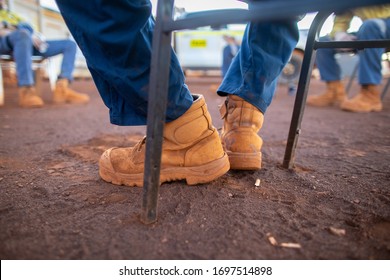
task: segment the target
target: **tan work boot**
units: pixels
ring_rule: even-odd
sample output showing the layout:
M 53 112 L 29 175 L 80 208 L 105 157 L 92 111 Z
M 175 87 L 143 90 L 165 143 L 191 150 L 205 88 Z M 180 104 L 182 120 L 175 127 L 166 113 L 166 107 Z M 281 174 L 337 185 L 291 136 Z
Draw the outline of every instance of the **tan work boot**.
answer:
M 313 96 L 308 96 L 307 100 L 307 104 L 313 106 L 319 107 L 323 107 L 335 105 L 339 105 L 344 101 L 346 100 L 346 94 L 344 86 L 341 81 L 331 81 L 326 83 L 327 88 L 325 92 L 319 95 Z
M 344 110 L 354 112 L 361 112 L 382 111 L 383 107 L 381 100 L 381 94 L 379 90 L 379 86 L 373 85 L 365 85 L 361 87 L 360 92 L 356 96 L 349 100 L 344 101 L 341 105 L 341 109 Z
M 36 90 L 34 86 L 23 86 L 18 89 L 19 97 L 19 105 L 24 108 L 37 108 L 41 107 L 45 104 L 44 103 L 41 97 L 37 95 L 37 94 Z
M 53 100 L 53 102 L 58 104 L 62 103 L 83 104 L 88 103 L 90 99 L 88 95 L 83 93 L 79 93 L 73 90 L 68 87 L 69 83 L 67 79 L 59 79 L 56 84 L 54 91 Z
M 185 179 L 188 185 L 192 185 L 209 182 L 225 174 L 230 169 L 228 157 L 223 150 L 217 130 L 212 125 L 211 118 L 204 99 L 202 95 L 194 95 L 194 102 L 187 112 L 177 119 L 171 122 L 165 124 L 163 135 L 162 159 L 161 163 L 160 178 L 161 183 L 177 180 L 181 180 Z M 145 138 L 133 147 L 129 148 L 112 148 L 104 152 L 99 161 L 99 173 L 102 179 L 113 184 L 142 187 L 143 183 L 145 151 Z
M 220 108 L 221 117 L 225 120 L 221 134 L 222 143 L 229 158 L 231 169 L 242 170 L 255 170 L 261 168 L 261 160 L 262 158 L 261 149 L 263 141 L 258 134 L 258 132 L 262 126 L 264 118 L 262 112 L 254 106 L 240 97 L 233 95 L 229 95 L 225 103 Z

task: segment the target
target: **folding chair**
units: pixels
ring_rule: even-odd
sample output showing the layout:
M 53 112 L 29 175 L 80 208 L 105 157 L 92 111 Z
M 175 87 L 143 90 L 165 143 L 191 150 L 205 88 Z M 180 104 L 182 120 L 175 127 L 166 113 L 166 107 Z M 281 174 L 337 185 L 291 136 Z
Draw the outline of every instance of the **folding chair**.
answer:
M 283 165 L 287 168 L 293 167 L 295 151 L 305 104 L 311 71 L 314 62 L 315 48 L 322 47 L 320 42 L 316 42 L 318 26 L 322 25 L 328 15 L 354 7 L 389 3 L 388 0 L 346 0 L 342 1 L 336 0 L 319 1 L 305 0 L 278 0 L 253 2 L 248 10 L 233 9 L 201 12 L 184 19 L 173 20 L 173 0 L 158 0 L 157 15 L 153 41 L 150 81 L 148 111 L 146 148 L 144 178 L 143 197 L 141 219 L 145 224 L 154 223 L 157 219 L 157 207 L 158 191 L 160 183 L 160 172 L 164 122 L 166 110 L 171 49 L 171 32 L 175 30 L 196 28 L 201 26 L 218 25 L 233 23 L 241 23 L 253 21 L 265 21 L 286 19 L 306 13 L 320 11 L 319 17 L 315 19 L 314 26 L 309 36 L 302 67 L 290 129 Z M 377 47 L 384 42 L 365 42 L 364 47 L 372 45 Z M 348 41 L 345 45 L 339 43 L 332 47 L 351 47 Z
M 360 50 L 366 48 L 386 48 L 390 47 L 390 40 L 376 40 L 341 41 L 318 42 L 320 30 L 325 21 L 332 13 L 328 11 L 321 11 L 316 16 L 311 25 L 308 36 L 299 82 L 298 83 L 297 92 L 291 124 L 288 139 L 283 165 L 285 168 L 292 168 L 294 163 L 296 144 L 297 146 L 298 136 L 301 131 L 300 126 L 305 106 L 307 94 L 310 83 L 311 74 L 315 59 L 316 50 L 320 48 L 347 48 Z

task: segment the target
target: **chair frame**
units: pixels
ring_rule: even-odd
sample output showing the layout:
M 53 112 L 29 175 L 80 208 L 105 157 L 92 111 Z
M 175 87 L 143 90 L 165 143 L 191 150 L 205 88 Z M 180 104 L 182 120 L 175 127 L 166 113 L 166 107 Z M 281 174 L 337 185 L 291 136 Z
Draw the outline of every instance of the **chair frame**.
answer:
M 253 21 L 283 20 L 306 13 L 320 11 L 313 23 L 309 33 L 299 81 L 283 164 L 284 168 L 293 168 L 295 156 L 295 150 L 301 129 L 301 125 L 311 73 L 314 62 L 316 49 L 325 47 L 334 48 L 353 48 L 388 47 L 390 41 L 369 41 L 339 42 L 317 42 L 318 32 L 327 17 L 333 12 L 337 12 L 356 7 L 382 4 L 386 4 L 389 0 L 347 0 L 343 1 L 335 0 L 320 1 L 304 0 L 287 0 L 261 1 L 251 3 L 248 10 L 232 9 L 200 12 L 187 18 L 173 20 L 173 0 L 159 0 L 157 6 L 157 16 L 153 39 L 148 108 L 146 148 L 144 176 L 143 198 L 141 220 L 146 225 L 157 221 L 157 204 L 160 181 L 160 173 L 164 123 L 166 112 L 169 72 L 171 52 L 171 35 L 173 30 L 190 29 L 202 26 L 227 24 L 232 23 L 243 23 Z

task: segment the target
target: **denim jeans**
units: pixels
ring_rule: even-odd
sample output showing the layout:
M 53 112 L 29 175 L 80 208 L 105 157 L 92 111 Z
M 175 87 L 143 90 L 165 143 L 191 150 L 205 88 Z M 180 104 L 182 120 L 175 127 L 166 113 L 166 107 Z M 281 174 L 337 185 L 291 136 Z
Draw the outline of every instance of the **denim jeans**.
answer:
M 381 70 L 382 68 L 381 63 L 381 57 L 384 52 L 384 48 L 367 48 L 358 52 L 359 56 L 358 80 L 361 85 L 370 84 L 377 85 L 381 83 L 382 77 Z M 321 77 L 322 81 L 337 81 L 342 79 L 342 75 L 340 66 L 337 62 L 335 55 L 338 51 L 335 49 L 325 48 L 323 49 L 318 49 L 316 61 Z M 357 39 L 362 40 L 367 40 L 390 39 L 390 19 L 372 19 L 364 21 L 357 34 Z M 332 39 L 328 36 L 320 37 L 320 41 L 329 41 Z
M 149 0 L 118 1 L 106 0 L 90 0 L 86 1 L 72 0 L 56 0 L 70 31 L 84 54 L 89 68 L 103 101 L 110 110 L 110 120 L 113 124 L 122 125 L 145 125 L 147 117 L 148 90 L 152 45 L 152 35 L 155 23 L 151 13 L 151 4 Z M 292 50 L 298 39 L 297 25 L 291 24 L 276 23 L 267 25 L 254 24 L 247 30 L 248 46 L 241 53 L 239 64 L 245 65 L 245 69 L 241 71 L 233 70 L 228 73 L 221 88 L 226 93 L 239 95 L 264 111 L 272 98 L 277 77 L 290 57 Z M 168 99 L 166 122 L 172 121 L 184 114 L 193 103 L 193 99 L 188 88 L 185 83 L 185 78 L 176 55 L 172 52 L 170 64 Z
M 75 57 L 77 48 L 75 43 L 70 40 L 47 40 L 48 47 L 46 52 L 42 53 L 33 47 L 31 33 L 22 29 L 13 32 L 6 36 L 0 37 L 0 54 L 9 54 L 13 56 L 16 64 L 16 71 L 18 79 L 18 86 L 28 86 L 34 84 L 34 78 L 32 68 L 32 55 L 38 55 L 46 58 L 61 54 L 63 54 L 63 58 L 59 78 L 65 78 L 71 81 L 74 68 Z

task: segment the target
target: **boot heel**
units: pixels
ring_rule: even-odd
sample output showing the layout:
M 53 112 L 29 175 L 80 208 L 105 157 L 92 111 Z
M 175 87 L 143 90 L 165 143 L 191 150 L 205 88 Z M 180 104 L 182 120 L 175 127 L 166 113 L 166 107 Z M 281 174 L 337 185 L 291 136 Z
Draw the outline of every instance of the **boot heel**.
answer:
M 230 168 L 229 159 L 226 153 L 222 158 L 218 159 L 207 164 L 199 167 L 195 167 L 189 168 L 186 170 L 194 174 L 185 176 L 186 182 L 189 185 L 195 185 L 200 184 L 207 183 L 216 179 L 220 177 L 229 171 Z
M 373 105 L 372 111 L 375 112 L 379 112 L 383 110 L 383 105 L 382 104 L 378 104 L 374 106 Z
M 262 156 L 261 152 L 249 154 L 247 153 L 238 153 L 228 152 L 228 153 L 231 169 L 236 170 L 256 170 L 261 169 L 262 157 Z

